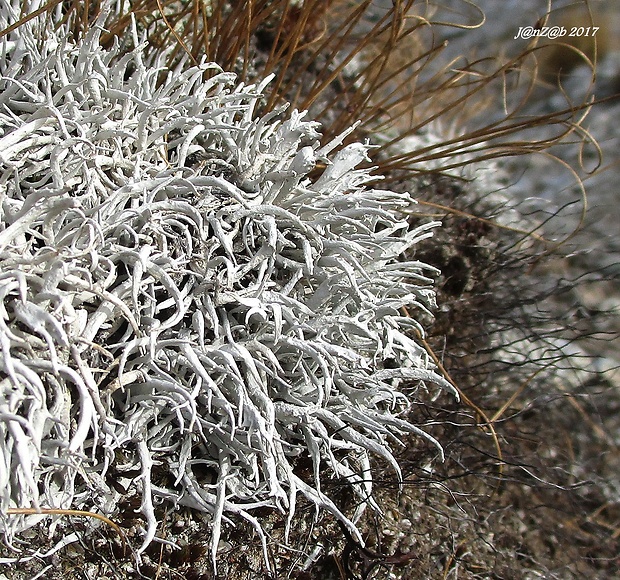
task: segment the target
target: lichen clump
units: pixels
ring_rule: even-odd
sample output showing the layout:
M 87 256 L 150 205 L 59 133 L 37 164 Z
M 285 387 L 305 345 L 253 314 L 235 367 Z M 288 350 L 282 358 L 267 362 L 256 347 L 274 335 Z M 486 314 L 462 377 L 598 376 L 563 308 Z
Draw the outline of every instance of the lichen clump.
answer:
M 367 145 L 319 144 L 318 126 L 297 111 L 256 114 L 266 84 L 235 86 L 235 77 L 210 64 L 168 71 L 161 64 L 166 56 L 147 58 L 136 34 L 133 51 L 102 50 L 97 26 L 78 46 L 33 21 L 5 41 L 1 49 L 0 142 L 0 527 L 7 538 L 38 521 L 31 517 L 8 515 L 9 508 L 38 507 L 88 509 L 112 515 L 123 490 L 140 492 L 146 525 L 142 550 L 153 540 L 157 525 L 154 502 L 167 501 L 212 513 L 212 555 L 214 560 L 222 523 L 232 514 L 245 518 L 264 536 L 252 509 L 269 505 L 293 516 L 298 494 L 335 515 L 360 540 L 355 523 L 365 505 L 373 505 L 371 455 L 379 456 L 400 473 L 391 449 L 405 433 L 417 433 L 440 448 L 439 443 L 404 417 L 410 403 L 425 386 L 452 387 L 434 372 L 415 336 L 423 330 L 401 307 L 426 311 L 434 302 L 430 266 L 402 257 L 434 224 L 411 228 L 403 212 L 413 202 L 408 196 L 369 187 L 369 171 L 357 168 L 367 157 Z M 355 514 L 344 514 L 320 488 L 325 477 L 346 478 L 361 499 Z M 302 478 L 295 470 L 296 459 L 310 456 L 314 475 Z M 327 166 L 317 178 L 309 177 L 319 162 Z M 397 389 L 406 383 L 407 397 Z

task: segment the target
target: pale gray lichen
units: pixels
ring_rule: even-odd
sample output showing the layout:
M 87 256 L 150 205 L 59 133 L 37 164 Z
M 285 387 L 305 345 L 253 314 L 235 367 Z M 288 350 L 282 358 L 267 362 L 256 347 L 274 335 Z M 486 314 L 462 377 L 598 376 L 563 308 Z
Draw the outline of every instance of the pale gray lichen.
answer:
M 406 420 L 406 410 L 426 382 L 454 391 L 432 368 L 425 351 L 412 337 L 423 330 L 413 318 L 400 313 L 403 306 L 426 311 L 433 303 L 431 267 L 402 256 L 430 232 L 431 224 L 412 229 L 402 211 L 413 202 L 407 195 L 368 187 L 369 171 L 357 168 L 367 157 L 367 145 L 353 144 L 336 151 L 342 139 L 320 147 L 318 126 L 298 112 L 255 113 L 267 82 L 244 87 L 212 63 L 168 72 L 159 61 L 145 62 L 143 42 L 125 54 L 101 49 L 96 26 L 79 46 L 34 21 L 3 41 L 0 51 L 0 373 L 0 527 L 7 538 L 38 521 L 36 517 L 7 515 L 10 508 L 39 507 L 90 509 L 113 515 L 120 487 L 138 489 L 147 525 L 142 550 L 154 539 L 157 524 L 154 503 L 163 500 L 212 513 L 212 557 L 214 562 L 222 524 L 233 513 L 248 520 L 265 541 L 260 521 L 250 512 L 263 505 L 280 509 L 293 518 L 298 494 L 333 514 L 361 541 L 355 522 L 372 499 L 371 454 L 382 458 L 400 473 L 391 449 L 404 433 L 417 433 L 441 449 L 438 441 Z M 360 509 L 345 515 L 321 489 L 327 475 L 347 479 L 360 498 Z M 313 477 L 304 479 L 295 471 L 295 461 L 304 455 L 312 460 Z M 319 160 L 328 166 L 317 179 L 309 178 Z M 7 2 L 1 2 L 2 20 L 7 21 Z M 407 384 L 407 398 L 397 387 Z M 127 476 L 138 467 L 141 477 Z

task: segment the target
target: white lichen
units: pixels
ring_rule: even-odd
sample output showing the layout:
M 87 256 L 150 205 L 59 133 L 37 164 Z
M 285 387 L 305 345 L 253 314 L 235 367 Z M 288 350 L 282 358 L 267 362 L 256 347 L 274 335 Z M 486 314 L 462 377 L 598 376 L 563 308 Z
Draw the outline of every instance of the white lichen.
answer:
M 39 520 L 7 514 L 10 508 L 39 507 L 99 510 L 113 516 L 119 486 L 142 493 L 141 509 L 147 522 L 142 550 L 154 539 L 157 524 L 154 505 L 163 500 L 212 513 L 212 557 L 214 561 L 222 525 L 232 513 L 247 519 L 266 543 L 261 525 L 251 511 L 263 505 L 281 509 L 293 519 L 298 493 L 335 516 L 361 541 L 355 522 L 366 504 L 373 505 L 371 455 L 384 459 L 400 477 L 391 448 L 406 433 L 414 433 L 442 447 L 403 415 L 425 381 L 452 390 L 432 369 L 424 349 L 412 338 L 423 330 L 413 318 L 401 315 L 402 306 L 425 311 L 432 305 L 431 267 L 402 256 L 430 231 L 432 224 L 412 229 L 402 211 L 413 202 L 407 195 L 367 187 L 369 172 L 356 166 L 366 159 L 367 145 L 353 144 L 333 153 L 341 140 L 321 148 L 317 125 L 298 112 L 255 113 L 266 84 L 235 87 L 235 78 L 212 64 L 167 71 L 160 60 L 148 63 L 135 33 L 136 49 L 125 54 L 100 48 L 97 26 L 79 46 L 33 20 L 5 39 L 0 49 L 0 475 L 0 528 L 8 538 Z M 344 514 L 321 488 L 327 476 L 346 478 L 359 496 L 361 506 L 355 514 Z M 314 476 L 303 480 L 295 469 L 296 459 L 310 456 Z M 309 178 L 319 160 L 328 166 L 317 179 Z M 1 2 L 2 21 L 9 21 L 7 3 Z M 138 468 L 142 476 L 122 476 Z M 397 389 L 406 383 L 408 398 Z

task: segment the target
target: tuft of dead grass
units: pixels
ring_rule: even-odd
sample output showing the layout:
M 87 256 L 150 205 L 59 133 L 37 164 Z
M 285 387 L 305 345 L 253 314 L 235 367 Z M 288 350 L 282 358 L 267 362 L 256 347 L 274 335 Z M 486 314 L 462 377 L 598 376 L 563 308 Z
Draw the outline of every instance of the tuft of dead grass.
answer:
M 107 18 L 101 44 L 108 46 L 127 37 L 134 18 L 154 51 L 167 48 L 169 67 L 183 58 L 195 63 L 203 59 L 217 63 L 225 70 L 234 71 L 242 82 L 250 83 L 275 73 L 264 108 L 266 113 L 286 101 L 299 110 L 310 109 L 315 119 L 323 123 L 323 138 L 326 143 L 356 123 L 360 126 L 344 143 L 369 136 L 379 146 L 374 159 L 377 175 L 390 179 L 400 171 L 420 173 L 448 171 L 478 162 L 545 151 L 578 131 L 580 138 L 593 143 L 591 136 L 581 130 L 584 115 L 594 102 L 590 97 L 574 104 L 566 94 L 566 107 L 546 114 L 528 115 L 522 113 L 541 75 L 544 79 L 556 48 L 533 43 L 518 55 L 469 59 L 465 56 L 438 64 L 447 42 L 441 40 L 440 31 L 450 28 L 472 31 L 483 24 L 485 15 L 470 2 L 469 11 L 450 22 L 434 19 L 434 6 L 414 0 L 396 0 L 383 9 L 370 0 L 353 3 L 343 0 L 242 0 L 236 3 L 225 0 L 140 0 L 123 4 Z M 33 18 L 47 12 L 57 24 L 69 24 L 75 38 L 82 37 L 100 14 L 103 2 L 51 1 L 30 13 L 24 3 L 21 19 L 0 33 L 1 37 Z M 431 126 L 443 128 L 441 142 L 409 150 L 406 140 Z M 503 114 L 489 118 L 485 103 L 495 99 L 502 94 Z M 571 54 L 571 67 L 579 57 L 593 66 L 589 50 L 574 49 Z M 542 127 L 553 128 L 536 139 Z M 452 137 L 446 137 L 456 122 L 456 132 Z

